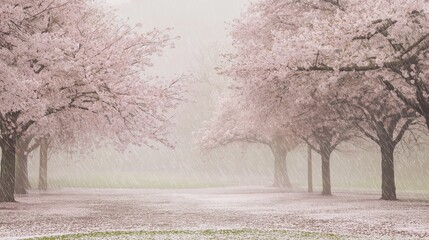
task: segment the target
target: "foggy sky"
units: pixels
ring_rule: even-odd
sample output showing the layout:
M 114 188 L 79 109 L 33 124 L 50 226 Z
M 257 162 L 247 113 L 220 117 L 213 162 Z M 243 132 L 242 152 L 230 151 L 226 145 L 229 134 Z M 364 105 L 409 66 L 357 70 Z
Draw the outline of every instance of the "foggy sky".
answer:
M 145 29 L 159 28 L 161 29 L 174 28 L 171 32 L 171 36 L 180 36 L 180 39 L 176 41 L 176 49 L 166 49 L 163 57 L 155 59 L 155 66 L 150 71 L 162 76 L 170 76 L 182 74 L 186 74 L 190 70 L 195 59 L 195 55 L 198 51 L 214 44 L 224 45 L 230 43 L 229 32 L 229 24 L 236 18 L 240 17 L 241 12 L 245 10 L 249 0 L 106 0 L 112 6 L 119 9 L 119 13 L 125 18 L 129 18 L 130 23 L 142 23 Z

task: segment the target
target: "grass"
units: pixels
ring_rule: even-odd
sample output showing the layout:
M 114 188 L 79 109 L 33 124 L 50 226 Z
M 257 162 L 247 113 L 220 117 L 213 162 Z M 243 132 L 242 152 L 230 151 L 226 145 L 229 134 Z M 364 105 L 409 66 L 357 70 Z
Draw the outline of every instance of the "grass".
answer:
M 421 178 L 419 179 L 406 180 L 402 179 L 396 180 L 396 188 L 398 193 L 429 193 L 429 181 L 425 178 Z M 337 187 L 339 188 L 353 190 L 353 189 L 364 190 L 377 191 L 381 191 L 381 180 L 377 179 L 367 179 L 350 183 L 345 183 L 333 182 L 332 185 L 334 188 Z
M 245 229 L 239 230 L 212 230 L 190 231 L 182 230 L 160 231 L 147 231 L 125 232 L 118 231 L 110 232 L 102 232 L 82 234 L 76 234 L 53 236 L 48 237 L 32 238 L 25 240 L 62 240 L 85 239 L 320 239 L 333 240 L 346 239 L 344 238 L 333 234 L 329 234 L 306 232 L 298 232 L 282 230 L 269 230 L 265 231 L 261 230 Z
M 235 181 L 213 181 L 205 179 L 199 179 L 173 178 L 163 177 L 153 178 L 142 176 L 118 176 L 96 175 L 88 177 L 73 177 L 68 178 L 63 176 L 61 177 L 53 177 L 49 179 L 49 186 L 54 189 L 59 188 L 82 188 L 121 189 L 187 189 L 210 188 L 234 186 L 240 185 Z M 37 186 L 37 179 L 30 179 L 31 185 L 33 186 Z
M 203 174 L 191 174 L 187 175 L 170 173 L 160 173 L 155 175 L 147 173 L 114 173 L 108 174 L 95 172 L 91 174 L 65 174 L 49 176 L 49 186 L 54 189 L 63 188 L 86 188 L 117 189 L 121 188 L 130 189 L 186 189 L 209 188 L 224 187 L 245 185 L 270 185 L 271 178 L 254 177 L 252 178 L 240 176 L 230 177 L 221 177 L 207 176 Z M 337 188 L 353 190 L 361 190 L 380 191 L 381 183 L 379 175 L 370 177 L 365 176 L 358 179 L 354 178 L 348 179 L 332 179 L 332 187 Z M 429 193 L 429 180 L 424 177 L 409 176 L 406 180 L 404 177 L 397 177 L 396 182 L 398 192 Z M 290 176 L 293 182 L 293 186 L 298 187 L 306 188 L 306 180 L 302 180 L 301 182 L 297 182 L 296 177 Z M 314 187 L 321 187 L 320 176 L 314 176 Z M 38 182 L 37 176 L 31 176 L 30 181 L 32 186 L 37 186 Z

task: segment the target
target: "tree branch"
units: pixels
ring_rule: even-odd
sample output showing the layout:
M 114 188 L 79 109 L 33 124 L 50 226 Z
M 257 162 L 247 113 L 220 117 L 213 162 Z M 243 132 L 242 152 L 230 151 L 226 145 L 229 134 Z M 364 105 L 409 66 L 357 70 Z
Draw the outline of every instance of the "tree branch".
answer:
M 398 134 L 393 142 L 393 143 L 395 146 L 400 142 L 403 137 L 405 133 L 409 128 L 410 126 L 413 122 L 413 120 L 412 119 L 408 119 L 401 128 L 400 132 Z
M 389 28 L 397 23 L 397 21 L 396 20 L 386 19 L 386 23 L 382 25 L 377 27 L 375 32 L 373 33 L 371 33 L 371 32 L 364 35 L 361 35 L 353 38 L 352 40 L 369 40 L 374 36 L 378 34 L 383 34 L 384 36 L 387 35 L 386 32 Z M 383 20 L 377 20 L 379 21 L 374 21 L 373 24 L 377 24 L 383 22 Z
M 301 139 L 305 141 L 313 150 L 320 154 L 321 154 L 321 153 L 320 149 L 319 149 L 312 144 L 307 138 L 301 137 Z
M 423 115 L 423 112 L 422 109 L 418 106 L 417 102 L 416 104 L 413 100 L 408 99 L 404 94 L 393 86 L 389 81 L 380 79 L 382 82 L 386 87 L 389 91 L 393 91 L 397 96 L 400 99 L 408 106 L 410 107 L 418 113 Z
M 382 145 L 381 144 L 380 140 L 375 137 L 370 133 L 364 129 L 364 128 L 357 123 L 355 125 L 365 136 L 369 138 L 373 141 L 377 143 L 378 145 Z

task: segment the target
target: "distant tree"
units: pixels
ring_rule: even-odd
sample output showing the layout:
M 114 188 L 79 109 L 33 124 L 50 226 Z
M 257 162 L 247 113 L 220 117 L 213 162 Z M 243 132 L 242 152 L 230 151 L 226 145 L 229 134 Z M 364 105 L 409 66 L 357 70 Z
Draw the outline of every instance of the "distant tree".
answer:
M 351 123 L 342 119 L 332 107 L 327 102 L 320 104 L 315 102 L 310 106 L 304 107 L 308 112 L 300 116 L 300 118 L 306 116 L 304 120 L 297 120 L 297 124 L 295 130 L 295 134 L 305 140 L 306 143 L 314 150 L 321 155 L 322 173 L 322 194 L 327 196 L 332 195 L 331 184 L 331 156 L 333 151 L 342 143 L 351 139 L 356 136 L 356 132 L 352 127 Z
M 44 137 L 40 139 L 39 140 L 40 149 L 39 154 L 40 152 L 39 159 L 39 176 L 38 189 L 44 191 L 48 190 L 48 152 L 49 146 L 51 143 L 49 138 L 48 137 Z
M 28 176 L 28 157 L 30 153 L 34 151 L 38 147 L 38 143 L 34 140 L 34 136 L 31 135 L 27 136 L 28 135 L 21 137 L 18 141 L 16 149 L 15 159 L 16 163 L 16 168 L 15 177 L 16 175 L 15 192 L 17 194 L 26 194 L 29 189 L 31 188 L 30 183 Z
M 225 97 L 219 106 L 211 120 L 205 123 L 203 127 L 198 134 L 198 143 L 201 148 L 206 151 L 219 147 L 238 142 L 247 143 L 259 143 L 269 146 L 275 160 L 274 167 L 274 186 L 282 188 L 290 188 L 291 185 L 287 170 L 287 163 L 286 161 L 287 153 L 297 146 L 298 142 L 293 134 L 280 124 L 273 120 L 271 115 L 262 117 L 255 106 L 247 105 L 242 105 L 248 103 L 242 100 L 239 92 L 231 92 L 229 97 Z

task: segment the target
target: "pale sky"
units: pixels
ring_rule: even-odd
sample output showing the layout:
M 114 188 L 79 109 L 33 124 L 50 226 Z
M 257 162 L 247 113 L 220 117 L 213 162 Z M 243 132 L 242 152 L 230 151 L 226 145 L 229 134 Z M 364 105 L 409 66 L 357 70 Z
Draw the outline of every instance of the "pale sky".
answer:
M 230 43 L 228 32 L 230 28 L 228 24 L 240 16 L 241 12 L 245 10 L 249 0 L 107 0 L 107 2 L 118 8 L 120 13 L 123 17 L 128 18 L 132 23 L 139 22 L 143 24 L 146 29 L 159 28 L 163 29 L 168 28 L 174 28 L 171 35 L 180 36 L 180 40 L 176 41 L 176 49 L 166 49 L 164 56 L 160 59 L 156 59 L 154 72 L 162 76 L 169 76 L 177 74 L 186 74 L 190 70 L 195 59 L 195 54 L 215 44 L 220 45 L 226 45 Z

